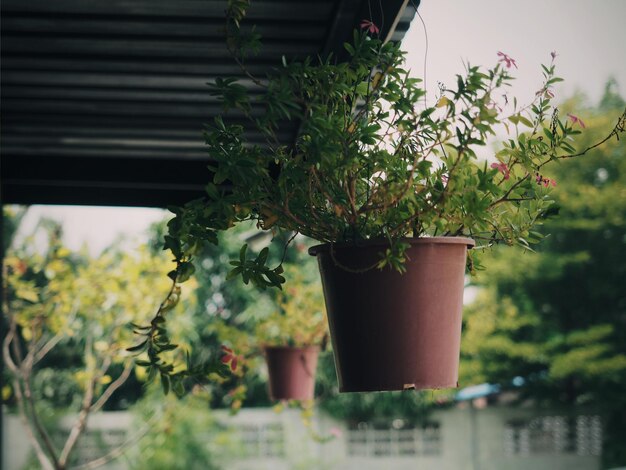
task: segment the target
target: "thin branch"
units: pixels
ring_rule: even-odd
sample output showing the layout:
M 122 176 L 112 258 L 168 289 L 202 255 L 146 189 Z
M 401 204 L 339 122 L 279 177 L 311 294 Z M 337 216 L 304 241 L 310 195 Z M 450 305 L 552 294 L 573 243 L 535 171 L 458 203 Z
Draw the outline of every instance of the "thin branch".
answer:
M 37 411 L 35 407 L 34 400 L 30 383 L 32 368 L 32 363 L 25 363 L 17 338 L 16 329 L 16 323 L 13 316 L 11 324 L 13 331 L 12 339 L 11 343 L 15 360 L 19 368 L 18 374 L 15 376 L 15 380 L 22 384 L 24 393 L 20 393 L 20 397 L 24 402 L 24 410 L 28 409 L 30 413 L 25 413 L 36 430 L 51 458 L 55 467 L 57 466 L 56 451 L 48 434 L 45 428 L 40 422 Z
M 571 154 L 556 156 L 555 159 L 567 159 L 582 156 L 588 152 L 600 146 L 609 140 L 614 136 L 619 140 L 619 134 L 624 132 L 626 124 L 626 107 L 623 114 L 619 117 L 615 126 L 613 130 L 602 140 L 580 152 L 575 154 Z M 537 167 L 539 169 L 552 160 L 547 160 Z
M 36 455 L 41 465 L 44 470 L 54 470 L 53 464 L 48 456 L 43 449 L 32 428 L 33 423 L 29 418 L 25 406 L 25 400 L 23 395 L 18 377 L 14 375 L 13 385 L 20 417 L 24 427 L 34 449 Z
M 152 421 L 154 421 L 156 415 L 153 415 L 148 421 L 145 426 L 132 436 L 103 456 L 89 462 L 76 466 L 71 467 L 71 470 L 91 470 L 102 466 L 119 457 L 124 454 L 128 447 L 140 441 L 150 430 L 152 426 Z
M 38 457 L 42 457 L 40 461 L 44 467 L 48 468 L 51 458 L 55 467 L 57 463 L 56 452 L 49 436 L 40 421 L 34 405 L 30 383 L 31 367 L 25 367 L 24 361 L 17 334 L 17 323 L 14 316 L 11 312 L 7 295 L 8 287 L 5 283 L 2 294 L 5 312 L 10 322 L 9 332 L 3 342 L 3 358 L 14 376 L 14 386 L 17 400 L 21 415 L 36 450 Z M 36 437 L 31 425 L 39 436 L 50 456 L 45 455 L 39 441 Z M 13 348 L 13 357 L 9 350 Z M 27 412 L 27 403 L 30 413 Z M 8 279 L 5 274 L 4 279 Z M 41 452 L 37 452 L 38 447 Z
M 52 338 L 43 346 L 39 350 L 34 356 L 33 361 L 33 365 L 39 362 L 44 357 L 62 340 L 64 336 L 59 333 Z
M 5 363 L 8 367 L 11 372 L 15 375 L 19 374 L 18 368 L 11 356 L 10 350 L 10 346 L 15 337 L 16 332 L 15 331 L 14 323 L 11 319 L 11 325 L 9 331 L 5 337 L 3 343 L 3 358 Z
M 95 388 L 95 383 L 97 379 L 97 375 L 93 374 L 86 386 L 85 393 L 83 398 L 80 412 L 78 417 L 71 429 L 69 436 L 62 450 L 59 460 L 59 464 L 63 469 L 66 465 L 70 454 L 87 424 L 87 419 L 91 409 Z M 85 348 L 85 355 L 89 354 L 91 349 L 92 339 L 87 337 Z
M 488 209 L 490 209 L 495 206 L 507 200 L 509 195 L 518 187 L 530 177 L 530 174 L 526 174 L 523 178 L 520 179 L 512 185 L 502 197 L 491 203 L 488 207 Z
M 95 402 L 91 408 L 91 412 L 96 412 L 101 409 L 111 396 L 119 387 L 125 383 L 133 369 L 133 363 L 129 361 L 123 371 L 118 377 L 115 381 L 111 382 L 104 392 L 102 394 L 99 399 Z

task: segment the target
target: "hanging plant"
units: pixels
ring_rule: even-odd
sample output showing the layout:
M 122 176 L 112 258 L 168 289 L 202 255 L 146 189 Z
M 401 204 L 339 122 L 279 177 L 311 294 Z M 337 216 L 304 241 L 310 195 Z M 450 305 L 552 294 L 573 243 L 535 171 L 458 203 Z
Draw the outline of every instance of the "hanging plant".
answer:
M 217 234 L 243 221 L 254 220 L 262 231 L 297 233 L 328 245 L 314 253 L 326 253 L 330 263 L 354 274 L 390 270 L 400 274 L 406 270 L 414 240 L 435 237 L 460 237 L 464 260 L 467 245 L 482 249 L 497 244 L 518 245 L 527 250 L 543 236 L 532 229 L 555 210 L 550 193 L 557 184 L 550 172 L 550 164 L 582 155 L 624 131 L 626 110 L 609 136 L 587 149 L 575 150 L 575 137 L 583 127 L 582 119 L 571 114 L 562 118 L 553 104 L 553 85 L 562 80 L 555 75 L 554 52 L 549 63 L 542 66 L 543 81 L 530 104 L 522 106 L 506 92 L 516 60 L 499 51 L 495 66 L 487 70 L 467 64 L 465 74 L 457 76 L 454 88 L 441 88 L 438 98 L 429 105 L 420 79 L 409 76 L 399 44 L 382 40 L 376 25 L 366 19 L 345 48 L 350 56 L 345 62 L 337 62 L 331 57 L 290 61 L 285 58 L 265 77 L 256 77 L 246 68 L 246 59 L 261 46 L 256 32 L 244 34 L 240 27 L 249 3 L 245 0 L 230 0 L 226 18 L 227 45 L 253 87 L 245 87 L 235 78 L 218 78 L 211 85 L 211 92 L 223 104 L 223 113 L 206 126 L 205 135 L 207 150 L 212 159 L 205 197 L 171 209 L 175 216 L 169 223 L 165 244 L 176 260 L 177 268 L 170 273 L 173 289 L 154 319 L 160 322 L 169 306 L 177 300 L 177 285 L 193 275 L 193 257 L 204 243 L 217 243 Z M 251 254 L 244 243 L 229 276 L 264 289 L 284 285 L 283 265 L 269 266 L 267 248 Z M 151 325 L 147 336 L 152 366 L 162 371 L 168 366 L 159 361 L 159 351 L 169 347 L 167 341 L 159 343 L 161 323 Z M 335 255 L 337 248 L 373 244 L 379 245 L 366 264 Z M 279 130 L 288 122 L 297 122 L 299 130 L 293 142 L 283 142 L 279 137 Z M 502 130 L 509 135 L 487 159 L 481 150 Z M 246 129 L 233 118 L 245 118 L 264 138 L 263 144 L 250 140 Z M 471 251 L 467 259 L 470 272 L 479 267 Z

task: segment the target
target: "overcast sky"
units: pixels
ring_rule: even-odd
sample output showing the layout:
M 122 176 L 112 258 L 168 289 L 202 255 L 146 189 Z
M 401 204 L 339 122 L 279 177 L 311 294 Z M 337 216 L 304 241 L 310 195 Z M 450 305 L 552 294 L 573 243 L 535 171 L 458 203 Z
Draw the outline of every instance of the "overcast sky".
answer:
M 562 98 L 569 96 L 576 90 L 582 90 L 594 105 L 601 96 L 608 77 L 613 76 L 617 79 L 622 95 L 626 94 L 626 0 L 422 0 L 419 11 L 426 25 L 429 46 L 427 56 L 426 76 L 427 88 L 434 94 L 437 80 L 454 86 L 455 74 L 463 72 L 463 61 L 469 61 L 472 65 L 493 66 L 497 59 L 496 52 L 501 51 L 516 59 L 519 68 L 514 73 L 517 79 L 513 90 L 522 103 L 524 97 L 531 99 L 541 83 L 540 64 L 550 62 L 550 52 L 557 51 L 557 74 L 566 80 L 556 90 Z M 408 52 L 408 63 L 415 76 L 424 78 L 425 30 L 417 16 L 403 42 L 403 46 Z
M 594 105 L 600 97 L 608 76 L 614 76 L 618 81 L 622 95 L 626 94 L 626 0 L 422 0 L 419 11 L 426 24 L 429 45 L 426 60 L 426 84 L 433 97 L 435 92 L 437 81 L 453 85 L 455 74 L 463 72 L 463 60 L 475 65 L 493 66 L 497 59 L 497 51 L 503 51 L 515 59 L 519 68 L 514 73 L 518 77 L 513 92 L 522 104 L 530 101 L 541 84 L 540 64 L 549 62 L 552 50 L 557 52 L 557 73 L 567 81 L 555 89 L 558 97 L 566 98 L 576 90 L 584 91 Z M 77 249 L 84 243 L 88 243 L 93 253 L 97 253 L 123 232 L 136 236 L 143 233 L 150 223 L 163 217 L 166 212 L 144 209 L 79 207 L 75 208 L 36 206 L 31 209 L 26 230 L 43 214 L 63 220 L 68 246 Z M 408 52 L 408 65 L 415 76 L 424 77 L 425 41 L 423 23 L 416 17 L 402 44 Z

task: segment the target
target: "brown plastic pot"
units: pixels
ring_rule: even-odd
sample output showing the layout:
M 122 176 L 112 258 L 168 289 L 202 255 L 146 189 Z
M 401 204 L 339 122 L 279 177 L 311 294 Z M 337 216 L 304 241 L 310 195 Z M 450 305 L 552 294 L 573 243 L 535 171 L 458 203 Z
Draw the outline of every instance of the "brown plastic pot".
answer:
M 319 347 L 315 346 L 302 347 L 298 348 L 286 346 L 268 346 L 264 348 L 269 375 L 269 392 L 271 400 L 310 400 L 314 398 L 315 376 L 318 361 Z
M 411 245 L 407 252 L 406 273 L 402 274 L 389 267 L 382 269 L 364 269 L 375 264 L 389 245 L 382 242 L 367 242 L 361 245 L 329 244 L 314 246 L 308 252 L 317 257 L 323 285 L 340 391 L 350 392 L 448 388 L 458 386 L 458 372 L 460 349 L 463 291 L 467 249 L 475 245 L 472 239 L 457 237 L 433 237 L 404 240 Z

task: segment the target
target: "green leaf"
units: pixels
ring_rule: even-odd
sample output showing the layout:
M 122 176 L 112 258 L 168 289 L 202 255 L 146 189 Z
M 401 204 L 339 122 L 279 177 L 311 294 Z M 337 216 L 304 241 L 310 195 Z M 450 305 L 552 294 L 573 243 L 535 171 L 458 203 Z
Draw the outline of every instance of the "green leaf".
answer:
M 32 303 L 38 303 L 39 301 L 39 297 L 36 291 L 35 291 L 28 289 L 18 289 L 15 294 L 17 297 L 28 301 Z
M 146 347 L 148 342 L 148 338 L 137 345 L 127 348 L 126 351 L 131 352 L 136 352 L 144 350 Z
M 226 280 L 230 280 L 233 279 L 239 275 L 243 271 L 243 267 L 240 266 L 236 267 L 227 273 Z
M 178 379 L 174 381 L 172 385 L 172 389 L 175 394 L 178 398 L 181 398 L 184 394 L 185 391 L 184 386 L 182 380 Z
M 190 262 L 184 262 L 179 265 L 177 269 L 177 273 L 176 282 L 181 283 L 186 281 L 194 274 L 195 270 L 195 266 Z
M 519 122 L 530 128 L 533 128 L 534 126 L 532 122 L 528 119 L 523 116 L 520 115 L 519 118 Z
M 266 247 L 262 249 L 257 258 L 257 264 L 261 265 L 265 265 L 266 262 L 268 257 L 269 251 L 269 249 L 270 248 Z
M 176 259 L 180 259 L 182 256 L 182 252 L 181 245 L 179 240 L 167 234 L 164 238 L 164 249 L 169 249 L 172 253 Z
M 160 379 L 161 377 L 161 383 L 164 395 L 168 395 L 170 387 L 170 380 L 168 376 L 164 374 L 161 374 Z

